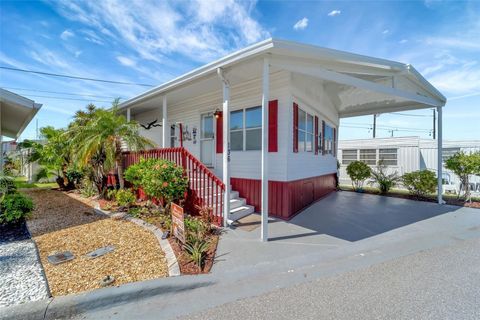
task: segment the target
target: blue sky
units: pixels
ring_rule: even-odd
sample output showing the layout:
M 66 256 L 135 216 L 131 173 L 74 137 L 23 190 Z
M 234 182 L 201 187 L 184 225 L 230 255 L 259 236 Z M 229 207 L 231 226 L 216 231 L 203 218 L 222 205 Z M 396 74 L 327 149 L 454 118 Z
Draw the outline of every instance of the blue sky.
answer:
M 213 1 L 128 1 L 124 0 L 80 1 L 4 1 L 0 2 L 1 37 L 0 42 L 0 66 L 4 66 L 79 76 L 156 85 L 249 44 L 271 37 L 286 39 L 404 62 L 412 64 L 449 99 L 444 112 L 444 139 L 480 139 L 480 1 L 464 2 L 442 1 L 321 2 L 281 1 L 237 2 L 233 0 Z M 4 70 L 0 70 L 0 86 L 31 98 L 44 105 L 37 115 L 39 126 L 53 125 L 57 127 L 65 126 L 75 111 L 92 102 L 99 106 L 109 106 L 114 97 L 128 98 L 145 91 L 146 87 L 71 80 Z M 432 110 L 409 112 L 410 116 L 395 114 L 383 114 L 378 119 L 378 136 L 390 136 L 393 129 L 396 137 L 418 135 L 428 138 L 432 127 Z M 371 116 L 343 119 L 339 138 L 370 138 Z M 35 138 L 35 120 L 23 133 L 22 138 Z

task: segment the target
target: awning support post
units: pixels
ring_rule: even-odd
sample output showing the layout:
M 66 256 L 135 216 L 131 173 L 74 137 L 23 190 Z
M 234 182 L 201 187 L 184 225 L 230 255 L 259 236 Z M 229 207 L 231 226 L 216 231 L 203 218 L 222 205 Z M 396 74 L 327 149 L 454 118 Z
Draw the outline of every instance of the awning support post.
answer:
M 442 154 L 443 146 L 442 141 L 443 137 L 442 132 L 442 106 L 437 107 L 438 118 L 438 122 L 437 145 L 437 198 L 438 204 L 445 204 L 442 197 L 443 189 L 443 167 Z
M 268 214 L 269 208 L 268 197 L 269 193 L 268 186 L 268 128 L 269 124 L 268 122 L 269 114 L 268 116 L 269 106 L 269 58 L 265 57 L 263 62 L 262 91 L 262 142 L 261 165 L 261 240 L 264 241 L 268 241 Z
M 127 108 L 126 117 L 127 122 L 130 122 L 131 120 L 131 108 Z
M 168 135 L 168 128 L 167 122 L 168 124 L 167 111 L 167 99 L 166 95 L 163 96 L 162 113 L 162 148 L 167 148 L 167 143 L 168 139 L 167 135 Z
M 222 82 L 223 100 L 223 182 L 225 186 L 224 198 L 223 215 L 223 226 L 226 227 L 228 226 L 228 220 L 230 212 L 230 113 L 229 109 L 230 91 L 230 85 L 228 81 L 225 77 L 222 69 L 218 67 L 217 71 L 218 75 Z

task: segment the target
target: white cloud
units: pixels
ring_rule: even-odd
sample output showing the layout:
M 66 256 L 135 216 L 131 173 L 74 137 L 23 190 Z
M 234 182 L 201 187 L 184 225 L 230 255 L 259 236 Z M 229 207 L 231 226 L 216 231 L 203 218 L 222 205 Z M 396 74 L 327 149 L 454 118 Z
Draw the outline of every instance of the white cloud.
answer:
M 330 17 L 336 16 L 341 14 L 341 10 L 333 10 L 327 14 L 329 15 L 327 16 L 332 16 Z
M 123 56 L 116 56 L 117 59 L 122 65 L 130 67 L 136 66 L 137 62 L 134 60 L 130 58 Z
M 381 33 L 383 34 L 387 34 L 390 32 L 388 31 L 390 30 L 386 29 Z
M 86 29 L 81 30 L 81 31 L 84 35 L 84 39 L 88 41 L 97 44 L 102 45 L 104 44 L 100 36 L 97 35 L 94 31 Z
M 67 29 L 65 30 L 60 34 L 60 38 L 63 40 L 67 40 L 75 35 L 74 34 L 72 31 L 71 31 Z
M 308 18 L 304 17 L 295 23 L 293 27 L 294 30 L 301 30 L 305 29 L 308 25 Z
M 223 55 L 228 52 L 269 37 L 269 32 L 263 28 L 253 16 L 254 4 L 241 1 L 229 0 L 222 1 L 208 0 L 196 0 L 185 6 L 180 6 L 174 1 L 123 1 L 119 0 L 103 1 L 92 1 L 77 2 L 58 2 L 54 3 L 61 14 L 69 19 L 83 23 L 91 29 L 109 37 L 111 41 L 120 42 L 136 52 L 141 58 L 165 63 L 165 56 L 172 54 L 180 54 L 197 61 L 208 61 Z M 94 42 L 100 40 L 88 34 L 88 40 Z
M 408 40 L 407 39 L 403 39 L 399 41 L 400 44 L 404 44 L 408 42 Z
M 74 52 L 75 59 L 76 58 L 78 58 L 82 53 L 82 51 L 80 50 L 78 50 Z

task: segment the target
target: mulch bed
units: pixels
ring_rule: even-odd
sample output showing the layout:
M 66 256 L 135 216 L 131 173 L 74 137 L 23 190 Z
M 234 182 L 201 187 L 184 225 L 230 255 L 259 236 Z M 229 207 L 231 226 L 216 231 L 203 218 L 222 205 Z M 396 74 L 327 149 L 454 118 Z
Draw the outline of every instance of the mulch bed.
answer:
M 168 276 L 168 269 L 165 257 L 155 236 L 150 232 L 139 226 L 127 221 L 113 219 L 95 214 L 92 207 L 85 203 L 77 200 L 62 191 L 42 190 L 24 192 L 34 199 L 36 208 L 28 222 L 28 226 L 37 245 L 51 291 L 54 296 L 86 291 L 101 287 L 100 280 L 109 275 L 115 278 L 114 285 Z M 47 257 L 53 254 L 69 250 L 75 256 L 73 260 L 56 265 L 49 263 Z M 108 245 L 115 246 L 114 251 L 93 259 L 86 257 L 85 254 Z
M 206 258 L 205 263 L 201 271 L 198 267 L 194 262 L 190 260 L 188 256 L 183 249 L 183 245 L 174 237 L 170 236 L 168 240 L 174 252 L 182 274 L 188 275 L 201 274 L 209 273 L 214 263 L 215 256 L 219 238 L 219 234 L 214 234 L 209 237 L 210 245 L 209 249 L 206 254 Z M 160 217 L 153 215 L 143 215 L 139 217 L 139 218 L 163 230 L 164 228 L 162 223 Z
M 423 201 L 436 203 L 438 199 L 427 197 L 419 198 L 409 194 L 390 192 L 386 194 L 380 194 L 379 192 L 367 190 L 363 190 L 363 193 L 375 195 L 391 197 L 419 201 Z M 480 209 L 480 202 L 476 201 L 468 202 L 463 201 L 465 200 L 457 199 L 453 199 L 448 197 L 444 197 L 444 201 L 449 205 L 452 205 L 465 207 L 476 208 Z M 357 192 L 351 189 L 341 188 L 342 191 Z

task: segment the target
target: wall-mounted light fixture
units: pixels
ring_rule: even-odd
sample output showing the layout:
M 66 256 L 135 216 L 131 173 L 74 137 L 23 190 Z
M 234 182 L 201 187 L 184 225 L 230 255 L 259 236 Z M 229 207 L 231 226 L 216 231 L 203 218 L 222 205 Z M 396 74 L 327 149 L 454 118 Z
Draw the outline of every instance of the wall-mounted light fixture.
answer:
M 214 113 L 215 118 L 218 119 L 222 116 L 222 111 L 221 111 L 217 108 Z

